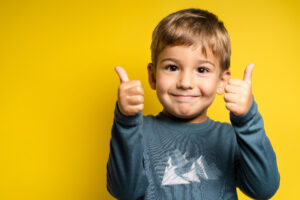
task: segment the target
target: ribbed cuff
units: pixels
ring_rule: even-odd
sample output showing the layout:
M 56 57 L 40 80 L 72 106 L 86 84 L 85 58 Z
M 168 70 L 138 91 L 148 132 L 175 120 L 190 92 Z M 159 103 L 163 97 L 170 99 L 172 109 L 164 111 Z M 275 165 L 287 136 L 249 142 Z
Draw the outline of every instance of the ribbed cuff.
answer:
M 115 110 L 114 114 L 115 116 L 115 120 L 120 124 L 127 126 L 135 126 L 143 122 L 143 117 L 142 112 L 140 112 L 133 116 L 129 116 L 123 115 L 120 111 L 118 107 L 118 102 L 116 102 Z

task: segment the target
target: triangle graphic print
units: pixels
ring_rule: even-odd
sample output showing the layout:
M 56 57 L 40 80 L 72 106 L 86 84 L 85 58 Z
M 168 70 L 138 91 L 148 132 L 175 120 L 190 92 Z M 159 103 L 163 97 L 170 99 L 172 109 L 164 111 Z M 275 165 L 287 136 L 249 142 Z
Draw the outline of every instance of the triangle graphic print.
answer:
M 211 180 L 218 179 L 220 172 L 215 163 L 208 164 L 202 155 L 197 159 L 193 161 L 188 161 L 185 156 L 181 154 L 179 150 L 176 149 L 168 159 L 166 168 L 165 166 L 163 179 L 161 185 L 164 186 L 170 185 L 189 184 L 193 182 L 197 182 L 199 183 L 203 180 Z

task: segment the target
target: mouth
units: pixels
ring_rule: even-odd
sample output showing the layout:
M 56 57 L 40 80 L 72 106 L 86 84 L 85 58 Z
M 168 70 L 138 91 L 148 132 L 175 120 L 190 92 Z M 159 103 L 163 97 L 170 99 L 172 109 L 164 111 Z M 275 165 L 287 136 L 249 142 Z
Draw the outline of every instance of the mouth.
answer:
M 171 94 L 176 100 L 181 101 L 192 101 L 200 97 L 200 95 L 189 95 L 175 94 Z

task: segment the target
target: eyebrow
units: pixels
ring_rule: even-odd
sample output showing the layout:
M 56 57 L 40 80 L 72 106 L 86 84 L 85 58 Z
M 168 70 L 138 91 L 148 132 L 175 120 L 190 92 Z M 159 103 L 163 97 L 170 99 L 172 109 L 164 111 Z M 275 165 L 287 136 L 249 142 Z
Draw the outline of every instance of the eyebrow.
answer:
M 165 61 L 169 61 L 167 60 L 175 62 L 180 64 L 180 60 L 179 60 L 175 58 L 165 58 L 161 60 L 161 63 Z M 208 63 L 212 65 L 214 68 L 215 66 L 216 65 L 212 62 L 208 60 L 198 60 L 198 62 L 202 64 L 203 63 Z

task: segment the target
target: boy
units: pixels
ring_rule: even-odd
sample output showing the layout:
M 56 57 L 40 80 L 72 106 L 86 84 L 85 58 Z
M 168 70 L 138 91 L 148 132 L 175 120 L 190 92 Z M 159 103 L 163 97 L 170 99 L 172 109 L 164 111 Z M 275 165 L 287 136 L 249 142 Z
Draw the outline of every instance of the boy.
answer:
M 212 13 L 197 9 L 186 9 L 171 14 L 162 20 L 154 30 L 151 47 L 152 61 L 148 66 L 148 75 L 151 88 L 156 90 L 158 98 L 163 106 L 163 111 L 156 116 L 143 116 L 143 91 L 140 81 L 134 80 L 130 81 L 124 69 L 116 67 L 116 71 L 121 81 L 113 126 L 109 158 L 107 166 L 107 187 L 109 192 L 118 199 L 150 199 L 169 199 L 190 200 L 195 199 L 216 200 L 220 199 L 227 200 L 237 199 L 236 186 L 250 197 L 258 199 L 268 199 L 278 190 L 280 177 L 278 172 L 275 154 L 265 132 L 262 118 L 258 111 L 251 89 L 251 84 L 253 64 L 248 65 L 245 71 L 243 80 L 231 79 L 229 70 L 231 50 L 229 36 L 222 22 Z M 216 94 L 224 94 L 226 107 L 230 112 L 231 124 L 214 121 L 207 116 L 207 109 L 212 103 Z

